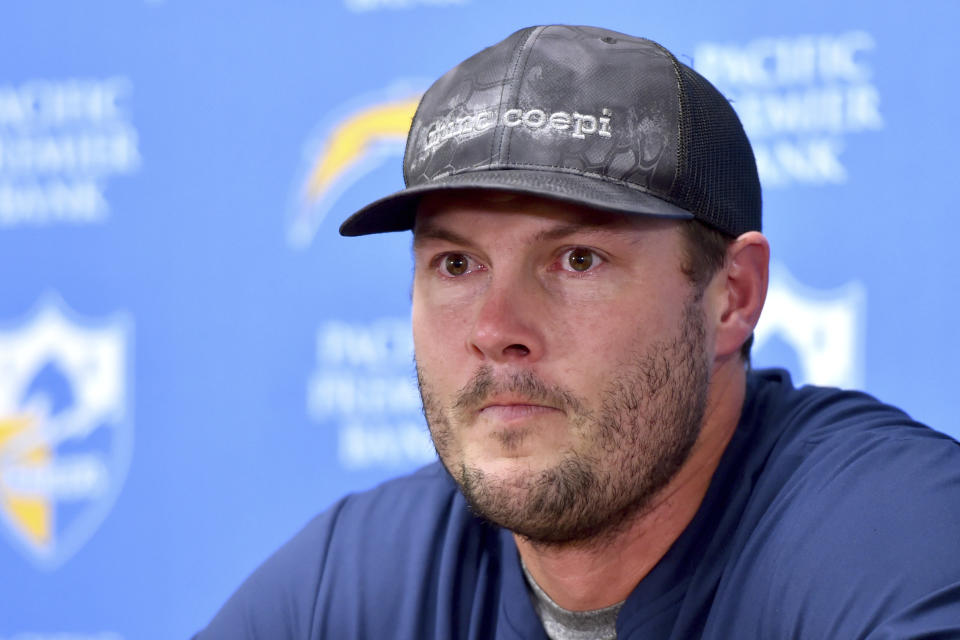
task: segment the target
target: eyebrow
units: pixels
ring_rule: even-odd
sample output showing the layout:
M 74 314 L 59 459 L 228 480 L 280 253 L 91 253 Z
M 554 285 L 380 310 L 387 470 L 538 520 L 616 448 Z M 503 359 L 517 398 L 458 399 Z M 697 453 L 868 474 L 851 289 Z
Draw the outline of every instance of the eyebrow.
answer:
M 586 224 L 570 223 L 543 230 L 537 233 L 533 238 L 533 242 L 556 240 L 564 238 L 577 233 L 589 233 L 604 232 L 608 230 L 595 224 Z
M 431 223 L 423 223 L 416 226 L 414 232 L 413 244 L 415 246 L 426 240 L 441 240 L 449 242 L 453 244 L 466 245 L 472 244 L 468 238 L 452 231 Z
M 542 230 L 535 234 L 530 241 L 535 242 L 551 241 L 561 239 L 577 233 L 616 233 L 616 225 L 569 223 Z M 474 243 L 467 237 L 429 222 L 427 222 L 416 228 L 414 236 L 414 246 L 429 239 L 441 240 L 465 246 L 469 246 Z

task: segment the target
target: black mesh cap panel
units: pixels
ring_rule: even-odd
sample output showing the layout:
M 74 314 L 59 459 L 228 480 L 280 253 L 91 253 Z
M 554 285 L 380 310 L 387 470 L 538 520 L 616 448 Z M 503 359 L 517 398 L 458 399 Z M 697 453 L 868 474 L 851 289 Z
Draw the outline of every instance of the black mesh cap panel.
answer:
M 680 81 L 681 122 L 679 136 L 680 150 L 678 180 L 674 186 L 675 200 L 704 222 L 734 237 L 750 230 L 761 230 L 761 190 L 753 152 L 739 119 L 725 97 L 702 76 L 680 62 L 676 62 Z

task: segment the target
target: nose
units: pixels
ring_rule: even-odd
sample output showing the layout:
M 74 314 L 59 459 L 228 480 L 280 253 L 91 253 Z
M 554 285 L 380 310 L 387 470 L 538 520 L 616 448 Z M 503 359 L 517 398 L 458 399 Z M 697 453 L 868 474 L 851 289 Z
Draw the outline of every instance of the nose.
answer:
M 468 349 L 482 359 L 492 362 L 533 362 L 541 358 L 544 352 L 545 342 L 541 328 L 544 321 L 542 305 L 538 305 L 536 294 L 536 284 L 519 278 L 494 279 L 481 294 L 477 304 L 474 322 L 468 340 Z

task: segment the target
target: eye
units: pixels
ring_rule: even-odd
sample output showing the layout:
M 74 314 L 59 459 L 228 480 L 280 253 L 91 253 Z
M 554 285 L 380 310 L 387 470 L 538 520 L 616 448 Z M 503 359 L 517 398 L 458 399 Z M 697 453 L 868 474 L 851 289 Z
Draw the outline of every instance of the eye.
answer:
M 595 252 L 589 249 L 582 247 L 577 247 L 569 250 L 564 253 L 561 259 L 561 265 L 564 270 L 579 272 L 585 272 L 602 263 L 602 258 Z
M 456 277 L 464 275 L 481 267 L 473 262 L 470 257 L 465 254 L 459 253 L 449 253 L 440 257 L 439 263 L 439 267 L 444 275 Z
M 444 258 L 443 265 L 444 268 L 448 274 L 456 276 L 461 275 L 466 272 L 469 264 L 468 258 L 462 254 L 449 254 Z

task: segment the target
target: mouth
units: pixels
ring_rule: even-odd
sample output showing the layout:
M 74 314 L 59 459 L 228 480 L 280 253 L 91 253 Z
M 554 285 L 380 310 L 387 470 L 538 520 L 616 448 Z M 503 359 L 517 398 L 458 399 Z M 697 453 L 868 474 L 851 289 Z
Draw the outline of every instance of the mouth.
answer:
M 512 399 L 502 398 L 489 400 L 480 407 L 478 414 L 482 417 L 502 422 L 506 422 L 542 416 L 560 411 L 557 407 L 535 403 L 525 399 Z

